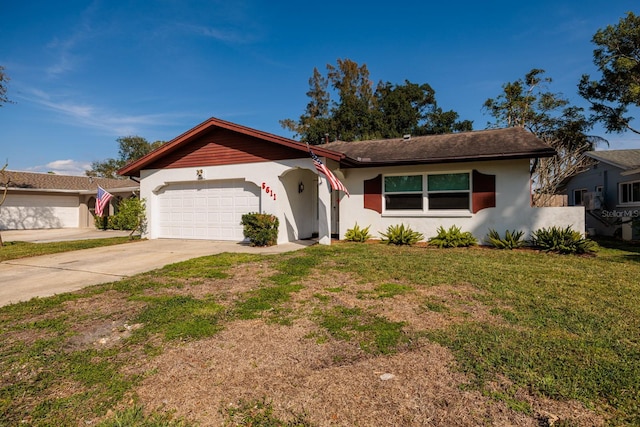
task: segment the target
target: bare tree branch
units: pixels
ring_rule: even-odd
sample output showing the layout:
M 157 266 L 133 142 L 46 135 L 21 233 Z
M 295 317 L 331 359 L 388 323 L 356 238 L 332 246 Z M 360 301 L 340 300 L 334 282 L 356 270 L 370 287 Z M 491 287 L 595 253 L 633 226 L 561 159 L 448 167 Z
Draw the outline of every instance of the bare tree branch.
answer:
M 10 180 L 6 173 L 6 168 L 9 166 L 7 161 L 4 166 L 0 170 L 0 184 L 3 188 L 3 192 L 0 201 L 0 207 L 2 206 L 6 199 L 9 185 L 11 181 Z M 1 234 L 0 232 L 0 247 L 4 246 Z

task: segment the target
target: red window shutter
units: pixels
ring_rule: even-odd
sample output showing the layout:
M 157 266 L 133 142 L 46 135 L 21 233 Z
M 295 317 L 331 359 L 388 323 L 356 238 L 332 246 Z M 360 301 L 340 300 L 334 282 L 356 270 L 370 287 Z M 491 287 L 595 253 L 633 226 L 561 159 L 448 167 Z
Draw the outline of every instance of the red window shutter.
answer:
M 376 177 L 369 180 L 364 180 L 364 208 L 373 210 L 379 213 L 382 213 L 382 176 L 381 174 Z
M 497 206 L 496 205 L 495 182 L 495 175 L 483 174 L 473 169 L 472 211 L 474 214 L 483 209 Z

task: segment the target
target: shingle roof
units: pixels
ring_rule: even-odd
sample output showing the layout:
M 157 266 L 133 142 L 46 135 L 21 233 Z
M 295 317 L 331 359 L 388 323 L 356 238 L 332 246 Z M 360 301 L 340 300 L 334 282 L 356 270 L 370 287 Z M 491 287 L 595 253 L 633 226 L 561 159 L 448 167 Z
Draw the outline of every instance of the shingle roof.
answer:
M 636 169 L 640 168 L 640 149 L 622 149 L 620 150 L 613 150 L 593 151 L 586 153 L 586 155 L 595 159 L 612 165 L 624 170 Z
M 98 185 L 106 189 L 127 188 L 139 186 L 136 182 L 129 180 L 98 178 L 89 177 L 26 172 L 14 171 L 4 171 L 5 177 L 0 177 L 4 181 L 8 178 L 10 182 L 8 187 L 18 189 L 28 189 L 68 191 L 89 191 L 96 190 Z M 0 186 L 4 185 L 3 181 Z
M 353 162 L 353 166 L 363 166 L 379 164 L 401 164 L 436 163 L 462 161 L 546 157 L 554 156 L 555 151 L 530 132 L 522 128 L 513 127 L 511 128 L 487 130 L 448 134 L 411 137 L 407 140 L 403 138 L 347 142 L 338 141 L 322 145 L 319 147 L 345 154 Z
M 346 167 L 365 167 L 378 165 L 440 163 L 466 161 L 549 157 L 554 155 L 555 151 L 531 133 L 522 128 L 513 128 L 476 131 L 452 134 L 411 137 L 409 141 L 402 138 L 348 142 L 338 141 L 313 147 L 313 151 L 319 156 L 333 159 Z M 211 118 L 200 124 L 139 159 L 118 170 L 119 174 L 129 176 L 139 176 L 141 170 L 180 147 L 193 141 L 212 128 L 221 128 L 260 139 L 268 143 L 279 144 L 300 151 L 302 157 L 307 157 L 307 149 L 305 145 L 296 141 L 214 118 Z

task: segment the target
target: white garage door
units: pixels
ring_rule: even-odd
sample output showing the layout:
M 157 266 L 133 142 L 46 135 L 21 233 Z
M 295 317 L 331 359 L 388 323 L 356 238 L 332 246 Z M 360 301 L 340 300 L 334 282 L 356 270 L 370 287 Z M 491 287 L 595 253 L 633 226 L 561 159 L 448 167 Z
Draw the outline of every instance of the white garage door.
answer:
M 239 180 L 222 180 L 192 183 L 174 184 L 168 186 L 158 195 L 159 207 L 159 238 L 175 238 L 221 240 L 242 241 L 244 237 L 240 223 L 242 214 L 260 211 L 259 198 L 259 188 L 254 184 Z
M 48 195 L 44 194 L 34 195 L 14 195 L 8 195 L 0 210 L 0 229 L 34 229 L 79 227 L 79 199 L 77 195 Z

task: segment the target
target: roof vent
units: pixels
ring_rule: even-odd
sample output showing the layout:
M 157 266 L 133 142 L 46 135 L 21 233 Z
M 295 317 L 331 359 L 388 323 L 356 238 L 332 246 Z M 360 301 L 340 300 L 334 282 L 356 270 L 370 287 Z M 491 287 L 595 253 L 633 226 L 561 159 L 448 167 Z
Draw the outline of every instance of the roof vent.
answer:
M 406 134 L 404 135 L 403 136 L 403 140 L 409 140 L 411 139 L 411 135 L 410 134 Z

